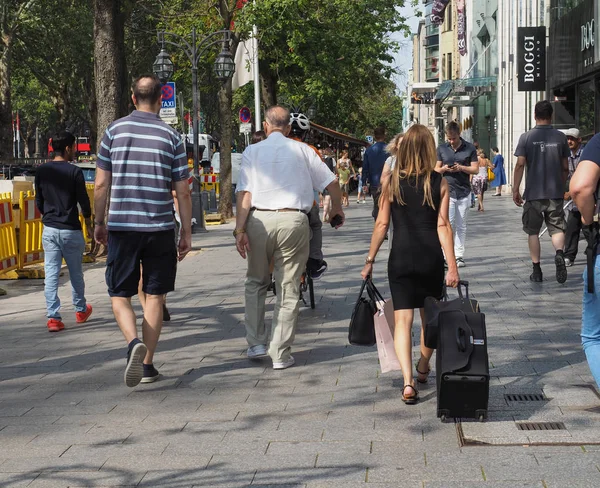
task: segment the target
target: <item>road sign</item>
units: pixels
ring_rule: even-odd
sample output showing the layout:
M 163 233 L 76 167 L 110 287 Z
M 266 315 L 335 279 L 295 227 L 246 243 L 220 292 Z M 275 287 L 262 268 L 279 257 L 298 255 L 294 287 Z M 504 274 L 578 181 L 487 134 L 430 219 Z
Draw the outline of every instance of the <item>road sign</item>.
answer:
M 162 101 L 161 108 L 165 109 L 166 108 L 171 108 L 176 109 L 176 91 L 174 82 L 168 82 L 162 85 Z
M 251 112 L 249 108 L 247 107 L 242 107 L 239 112 L 239 116 L 240 122 L 245 123 L 246 123 L 250 122 L 251 118 Z
M 176 116 L 172 116 L 174 117 L 161 117 L 162 121 L 170 125 L 177 125 L 178 123 L 178 117 Z
M 160 116 L 161 118 L 170 117 L 174 117 L 177 115 L 176 110 L 176 108 L 162 108 L 160 111 Z
M 252 131 L 252 124 L 250 123 L 241 123 L 240 126 L 240 134 L 249 133 Z

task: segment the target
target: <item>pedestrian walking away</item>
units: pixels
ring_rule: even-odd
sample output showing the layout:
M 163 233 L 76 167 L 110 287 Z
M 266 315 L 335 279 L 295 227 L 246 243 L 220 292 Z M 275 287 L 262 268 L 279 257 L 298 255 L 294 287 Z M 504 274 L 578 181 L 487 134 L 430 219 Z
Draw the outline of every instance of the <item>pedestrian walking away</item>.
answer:
M 87 303 L 85 296 L 85 284 L 82 265 L 82 260 L 85 249 L 85 242 L 79 217 L 78 204 L 81 208 L 87 229 L 92 229 L 90 201 L 86 189 L 82 170 L 69 162 L 75 159 L 77 144 L 74 135 L 66 131 L 61 131 L 52 137 L 52 146 L 55 156 L 53 160 L 40 166 L 35 175 L 36 206 L 42 215 L 43 230 L 42 235 L 42 243 L 44 251 L 44 268 L 45 272 L 44 289 L 47 312 L 47 327 L 49 332 L 57 332 L 64 329 L 65 325 L 62 320 L 60 299 L 58 295 L 59 277 L 63 260 L 67 263 L 72 290 L 72 296 L 76 323 L 86 323 L 92 312 L 92 306 Z
M 179 134 L 157 117 L 161 104 L 161 82 L 155 75 L 144 75 L 137 78 L 132 85 L 132 100 L 136 110 L 129 115 L 110 124 L 103 136 L 98 156 L 95 191 L 95 236 L 97 241 L 108 246 L 106 280 L 116 321 L 128 344 L 127 361 L 124 377 L 127 386 L 132 387 L 142 382 L 147 383 L 156 381 L 161 376 L 152 363 L 163 324 L 164 295 L 174 290 L 177 259 L 182 260 L 191 248 L 191 200 L 188 180 L 189 174 L 184 145 Z M 130 299 L 137 294 L 141 275 L 146 301 L 142 324 L 143 342 L 138 338 L 135 314 Z M 176 248 L 172 188 L 176 193 L 182 228 Z M 106 222 L 105 211 L 110 188 L 110 205 Z
M 597 385 L 600 389 L 600 277 L 599 230 L 597 201 L 600 178 L 600 134 L 596 134 L 588 143 L 582 153 L 580 160 L 574 173 L 570 180 L 569 191 L 581 215 L 584 234 L 588 243 L 587 252 L 587 266 L 584 272 L 584 284 L 582 310 L 582 327 L 581 331 L 582 343 L 590 369 Z
M 473 194 L 477 197 L 478 207 L 477 211 L 484 212 L 484 208 L 483 203 L 484 199 L 484 195 L 488 187 L 488 169 L 491 169 L 491 164 L 485 153 L 482 149 L 477 150 L 478 160 L 478 164 L 479 168 L 478 173 L 472 176 L 471 183 Z
M 306 266 L 307 272 L 313 280 L 319 280 L 329 267 L 324 259 L 322 248 L 323 244 L 322 222 L 320 217 L 319 204 L 319 192 L 315 190 L 313 206 L 308 213 L 310 231 L 309 252 L 308 260 Z M 315 147 L 304 142 L 306 136 L 310 128 L 309 118 L 301 113 L 295 112 L 290 114 L 290 132 L 287 136 L 291 139 L 305 144 L 312 149 L 315 154 L 324 161 L 327 167 L 334 172 L 335 163 L 331 149 L 327 148 L 323 151 L 326 155 L 326 159 L 323 160 L 320 151 Z M 324 212 L 330 212 L 332 207 L 331 200 L 328 190 L 323 190 L 324 200 Z
M 565 244 L 564 254 L 565 260 L 565 264 L 568 268 L 573 265 L 577 256 L 582 226 L 581 214 L 576 205 L 572 204 L 566 221 Z M 569 171 L 564 198 L 566 202 L 571 201 L 571 196 L 569 188 L 571 179 L 576 170 L 585 146 L 582 143 L 579 130 L 575 127 L 564 131 L 570 151 L 568 162 Z
M 412 361 L 412 341 L 411 332 L 414 316 L 414 309 L 419 309 L 422 323 L 420 348 L 421 356 L 416 365 L 417 381 L 421 383 L 427 382 L 430 370 L 429 363 L 433 350 L 425 346 L 424 335 L 424 301 L 429 295 L 440 299 L 443 294 L 444 270 L 443 250 L 448 260 L 447 286 L 456 287 L 459 280 L 458 269 L 454 256 L 452 231 L 449 221 L 449 183 L 436 170 L 436 151 L 434 139 L 428 128 L 418 123 L 409 128 L 396 153 L 396 162 L 393 172 L 382 190 L 378 218 L 375 225 L 368 254 L 361 274 L 364 279 L 372 275 L 376 255 L 384 240 L 391 218 L 395 229 L 388 264 L 388 275 L 394 308 L 394 345 L 401 367 L 403 378 L 402 400 L 407 404 L 415 404 L 418 399 L 418 392 L 413 378 Z
M 534 282 L 543 282 L 543 274 L 540 263 L 541 249 L 539 234 L 543 224 L 546 223 L 555 251 L 556 280 L 563 284 L 567 279 L 567 271 L 564 257 L 565 231 L 565 220 L 563 207 L 565 188 L 568 172 L 568 157 L 570 153 L 565 134 L 553 128 L 551 124 L 553 109 L 550 102 L 544 100 L 537 103 L 534 111 L 536 127 L 521 135 L 514 154 L 518 159 L 514 170 L 513 199 L 517 206 L 523 206 L 523 230 L 528 236 L 528 243 L 533 269 L 530 280 Z M 520 187 L 525 168 L 527 168 L 524 194 L 521 196 Z
M 494 157 L 492 162 L 493 168 L 494 178 L 490 185 L 491 188 L 496 188 L 496 192 L 492 196 L 501 196 L 503 186 L 507 184 L 506 175 L 504 165 L 504 157 L 499 152 L 498 147 L 492 148 Z
M 314 191 L 329 190 L 332 201 L 332 218 L 339 216 L 342 226 L 344 219 L 339 185 L 333 174 L 309 145 L 287 137 L 291 129 L 291 118 L 288 110 L 280 106 L 273 106 L 266 111 L 263 125 L 267 136 L 266 140 L 247 147 L 243 154 L 239 183 L 237 187 L 237 211 L 234 235 L 238 252 L 248 263 L 245 285 L 245 322 L 248 358 L 252 359 L 269 355 L 273 362 L 273 370 L 287 369 L 295 363 L 291 350 L 294 340 L 298 316 L 300 279 L 308 260 L 310 235 L 308 214 L 314 206 L 315 198 Z M 269 263 L 274 257 L 274 275 L 277 289 L 272 324 L 269 332 L 265 324 L 265 300 L 270 281 L 269 272 Z
M 378 203 L 381 186 L 381 177 L 384 169 L 385 163 L 389 155 L 386 149 L 387 145 L 385 141 L 386 137 L 386 130 L 382 127 L 377 127 L 374 131 L 375 144 L 368 148 L 365 152 L 363 159 L 363 185 L 367 185 L 369 193 L 372 195 L 374 206 L 372 216 L 376 221 L 378 213 Z
M 471 197 L 471 191 L 470 176 L 478 173 L 478 159 L 475 146 L 463 139 L 460 135 L 460 126 L 455 122 L 451 122 L 446 125 L 446 137 L 448 142 L 439 146 L 437 150 L 437 161 L 435 170 L 444 176 L 448 183 L 450 199 L 449 208 L 449 219 L 453 230 L 454 240 L 454 253 L 458 267 L 465 267 L 464 257 L 466 244 L 467 220 Z

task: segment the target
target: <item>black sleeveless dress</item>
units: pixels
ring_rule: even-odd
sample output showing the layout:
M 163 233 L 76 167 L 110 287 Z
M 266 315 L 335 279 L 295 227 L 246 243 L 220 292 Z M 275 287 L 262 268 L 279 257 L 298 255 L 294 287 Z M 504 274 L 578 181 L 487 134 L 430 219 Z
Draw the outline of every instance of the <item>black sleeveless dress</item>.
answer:
M 416 187 L 416 179 L 412 177 L 400 181 L 400 187 L 405 205 L 401 205 L 395 199 L 391 206 L 391 217 L 393 224 L 393 239 L 388 264 L 388 275 L 394 308 L 396 310 L 422 308 L 426 297 L 431 296 L 438 298 L 442 296 L 444 276 L 444 259 L 437 231 L 438 217 L 441 199 L 440 189 L 442 176 L 434 171 L 431 176 L 432 196 L 435 209 L 424 203 L 423 179 L 419 177 L 419 188 Z

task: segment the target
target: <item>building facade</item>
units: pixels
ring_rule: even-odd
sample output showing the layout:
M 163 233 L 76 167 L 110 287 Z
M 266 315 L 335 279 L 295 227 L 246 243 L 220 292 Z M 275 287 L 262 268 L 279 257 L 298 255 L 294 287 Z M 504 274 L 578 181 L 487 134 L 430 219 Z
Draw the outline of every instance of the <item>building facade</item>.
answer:
M 546 96 L 544 91 L 528 92 L 518 92 L 518 58 L 517 27 L 533 27 L 547 25 L 547 2 L 543 0 L 511 0 L 509 1 L 500 1 L 498 7 L 498 29 L 500 33 L 498 48 L 498 64 L 499 68 L 497 93 L 498 99 L 497 124 L 497 141 L 500 151 L 504 156 L 508 181 L 512 183 L 513 173 L 516 160 L 513 155 L 520 136 L 536 124 L 533 117 L 535 104 Z
M 548 58 L 552 60 L 552 68 L 548 70 L 548 98 L 554 101 L 555 113 L 555 126 L 559 128 L 578 127 L 584 140 L 591 138 L 600 128 L 600 99 L 598 93 L 600 86 L 600 64 L 597 22 L 600 5 L 598 0 L 581 0 L 577 1 L 553 0 L 550 4 L 550 20 Z

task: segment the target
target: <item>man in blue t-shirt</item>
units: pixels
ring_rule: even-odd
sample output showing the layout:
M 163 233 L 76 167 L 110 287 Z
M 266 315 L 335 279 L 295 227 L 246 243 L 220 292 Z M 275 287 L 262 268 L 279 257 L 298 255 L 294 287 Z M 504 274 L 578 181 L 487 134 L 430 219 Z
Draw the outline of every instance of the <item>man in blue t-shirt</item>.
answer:
M 588 363 L 597 384 L 600 388 L 600 259 L 598 253 L 598 222 L 594 222 L 597 214 L 596 197 L 600 180 L 600 134 L 596 134 L 585 147 L 574 174 L 570 180 L 569 191 L 581 215 L 584 233 L 588 242 L 588 266 L 584 273 L 584 287 L 581 336 Z
M 386 136 L 385 128 L 379 127 L 374 130 L 375 144 L 368 148 L 365 152 L 363 159 L 362 173 L 363 185 L 367 185 L 370 193 L 373 197 L 374 207 L 372 214 L 376 221 L 379 211 L 379 198 L 381 191 L 381 175 L 383 171 L 385 162 L 389 156 L 386 150 L 386 144 L 385 140 Z

